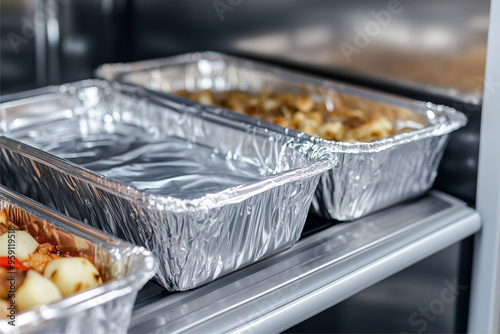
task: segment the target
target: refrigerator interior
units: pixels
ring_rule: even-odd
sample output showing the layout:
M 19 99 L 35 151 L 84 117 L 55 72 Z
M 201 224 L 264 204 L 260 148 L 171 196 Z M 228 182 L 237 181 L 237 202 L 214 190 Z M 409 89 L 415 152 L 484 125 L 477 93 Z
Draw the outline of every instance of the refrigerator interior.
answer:
M 312 332 L 454 332 L 498 330 L 499 307 L 498 278 L 498 214 L 493 208 L 499 204 L 500 178 L 495 172 L 500 166 L 494 146 L 495 125 L 499 120 L 494 111 L 500 104 L 498 65 L 491 59 L 500 59 L 499 45 L 491 42 L 500 37 L 500 8 L 496 0 L 384 1 L 268 1 L 216 0 L 212 1 L 64 0 L 42 0 L 27 2 L 1 1 L 1 46 L 0 93 L 4 95 L 38 87 L 92 78 L 97 67 L 103 63 L 129 62 L 205 50 L 219 51 L 412 98 L 449 105 L 465 113 L 469 120 L 467 126 L 452 135 L 440 167 L 434 188 L 429 194 L 352 223 L 336 224 L 311 215 L 300 243 L 291 250 L 189 293 L 171 294 L 150 283 L 140 293 L 130 331 L 137 332 L 174 328 L 184 332 L 200 330 Z M 337 249 L 332 241 L 367 225 L 392 231 L 391 240 L 375 235 L 359 244 L 352 242 L 352 253 L 341 253 L 349 247 Z M 207 307 L 216 297 L 224 301 L 216 305 L 217 316 Z M 483 232 L 475 234 L 480 224 L 477 209 L 481 215 Z M 405 219 L 414 223 L 406 230 Z M 239 320 L 227 325 L 236 314 Z M 389 216 L 393 224 L 384 225 Z M 370 251 L 363 248 L 370 241 Z

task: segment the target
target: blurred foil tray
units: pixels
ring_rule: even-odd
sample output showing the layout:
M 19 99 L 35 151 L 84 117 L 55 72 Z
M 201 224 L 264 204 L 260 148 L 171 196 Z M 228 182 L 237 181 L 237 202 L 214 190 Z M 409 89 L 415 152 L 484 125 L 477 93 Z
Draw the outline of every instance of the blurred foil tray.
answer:
M 131 318 L 133 306 L 138 292 L 154 274 L 158 265 L 151 253 L 145 249 L 111 237 L 81 224 L 0 185 L 0 210 L 4 208 L 9 212 L 9 216 L 18 217 L 30 234 L 43 240 L 49 240 L 63 249 L 85 254 L 92 259 L 96 266 L 103 269 L 109 281 L 102 285 L 71 296 L 54 303 L 16 314 L 13 325 L 9 324 L 10 319 L 0 320 L 0 333 L 126 333 Z
M 194 91 L 208 89 L 215 91 L 238 90 L 255 93 L 263 90 L 301 94 L 307 93 L 316 101 L 321 101 L 330 106 L 347 103 L 356 108 L 403 108 L 423 115 L 431 125 L 420 129 L 370 142 L 353 143 L 328 141 L 290 130 L 287 134 L 308 140 L 330 149 L 338 158 L 338 165 L 322 176 L 313 201 L 313 212 L 330 219 L 352 220 L 421 194 L 432 187 L 442 155 L 448 140 L 449 133 L 465 125 L 467 120 L 464 115 L 449 107 L 403 98 L 329 80 L 325 80 L 248 60 L 213 52 L 200 52 L 153 60 L 124 64 L 103 64 L 95 71 L 98 77 L 135 86 L 142 86 L 152 91 L 160 92 L 173 101 L 194 105 L 198 103 L 170 93 L 177 90 Z M 282 128 L 274 124 L 230 111 L 230 118 L 277 131 Z M 221 110 L 204 104 L 203 109 L 215 113 Z
M 1 152 L 1 183 L 97 228 L 145 247 L 152 251 L 161 262 L 157 277 L 161 284 L 171 291 L 191 289 L 292 246 L 299 239 L 320 175 L 335 165 L 334 156 L 326 149 L 306 141 L 230 119 L 227 115 L 219 115 L 180 105 L 151 94 L 146 94 L 143 89 L 95 80 L 74 83 L 10 97 L 10 102 L 2 103 L 0 144 Z

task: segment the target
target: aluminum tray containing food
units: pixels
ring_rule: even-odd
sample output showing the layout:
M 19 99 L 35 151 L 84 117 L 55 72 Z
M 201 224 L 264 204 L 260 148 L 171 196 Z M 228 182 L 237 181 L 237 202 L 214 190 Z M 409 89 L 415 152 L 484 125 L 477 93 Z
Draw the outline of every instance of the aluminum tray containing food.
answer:
M 153 277 L 158 265 L 154 257 L 148 250 L 108 236 L 12 191 L 0 185 L 0 333 L 126 333 L 137 293 L 149 279 Z
M 200 52 L 160 59 L 124 64 L 104 64 L 97 69 L 96 75 L 104 79 L 145 87 L 150 90 L 162 93 L 170 99 L 182 103 L 200 105 L 206 110 L 219 113 L 218 107 L 233 111 L 231 118 L 275 130 L 282 126 L 291 129 L 288 134 L 306 139 L 332 150 L 338 157 L 338 165 L 322 176 L 313 201 L 313 211 L 325 217 L 340 220 L 352 220 L 421 194 L 432 187 L 443 152 L 447 143 L 449 133 L 465 125 L 467 120 L 464 115 L 449 107 L 394 96 L 375 91 L 310 76 L 251 61 L 213 52 Z
M 1 182 L 20 192 L 107 232 L 150 249 L 161 262 L 157 277 L 160 283 L 170 290 L 184 290 L 193 288 L 289 247 L 300 237 L 320 175 L 335 163 L 334 156 L 325 148 L 286 135 L 284 131 L 275 132 L 194 108 L 176 104 L 141 89 L 96 80 L 75 83 L 46 89 L 33 96 L 29 93 L 9 98 L 10 102 L 2 103 L 0 144 L 1 152 Z

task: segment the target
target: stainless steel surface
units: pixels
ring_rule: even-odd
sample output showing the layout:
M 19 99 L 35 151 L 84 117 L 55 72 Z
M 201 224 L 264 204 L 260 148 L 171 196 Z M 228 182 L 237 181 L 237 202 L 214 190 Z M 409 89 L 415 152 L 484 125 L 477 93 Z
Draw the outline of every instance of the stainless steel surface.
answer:
M 137 292 L 154 274 L 158 265 L 150 252 L 141 247 L 135 246 L 92 229 L 82 226 L 79 222 L 70 219 L 37 203 L 0 186 L 0 209 L 6 208 L 10 214 L 25 220 L 20 222 L 32 235 L 43 240 L 57 240 L 58 249 L 87 254 L 97 267 L 102 267 L 109 281 L 99 286 L 65 298 L 59 301 L 15 315 L 14 326 L 7 320 L 0 320 L 0 332 L 5 333 L 92 333 L 122 333 L 126 332 Z
M 468 306 L 467 302 L 470 289 L 470 284 L 467 278 L 463 276 L 463 257 L 466 250 L 465 246 L 472 241 L 473 235 L 464 240 L 447 247 L 374 284 L 333 306 L 284 331 L 291 334 L 308 333 L 380 333 L 465 333 L 467 318 L 463 316 L 463 308 Z
M 500 45 L 498 41 L 500 37 L 500 1 L 492 1 L 489 35 L 489 43 L 485 87 L 483 102 L 480 143 L 477 200 L 476 206 L 482 217 L 484 223 L 482 229 L 475 238 L 472 281 L 473 287 L 469 312 L 470 316 L 470 321 L 468 329 L 469 333 L 500 333 L 500 190 L 500 163 L 498 127 L 500 123 L 500 62 Z
M 205 89 L 217 91 L 232 90 L 241 90 L 252 93 L 264 90 L 275 92 L 307 93 L 313 100 L 321 102 L 334 109 L 344 104 L 350 105 L 352 109 L 395 110 L 399 108 L 420 114 L 431 125 L 408 132 L 370 142 L 349 143 L 323 140 L 290 130 L 288 134 L 309 140 L 329 149 L 338 156 L 339 164 L 322 176 L 313 201 L 313 211 L 329 219 L 352 220 L 421 194 L 431 187 L 448 138 L 448 133 L 466 125 L 466 117 L 453 109 L 424 102 L 401 98 L 333 81 L 287 71 L 278 67 L 266 65 L 218 53 L 193 53 L 153 60 L 123 64 L 108 64 L 100 66 L 96 72 L 99 77 L 144 87 L 163 94 L 169 99 L 197 107 L 198 102 L 175 96 L 173 92 L 177 90 L 199 91 Z M 232 112 L 228 116 L 252 124 L 282 131 L 282 128 L 270 123 Z M 207 106 L 203 109 L 216 113 L 221 113 L 218 108 Z
M 146 94 L 139 89 L 121 87 L 97 80 L 86 81 L 50 88 L 36 97 L 29 92 L 1 105 L 0 123 L 2 127 L 0 140 L 2 173 L 1 180 L 4 184 L 107 232 L 144 246 L 154 252 L 161 264 L 156 278 L 170 290 L 184 290 L 194 288 L 291 246 L 300 236 L 320 175 L 334 165 L 335 159 L 328 150 L 283 134 L 256 127 L 219 115 L 211 114 Z
M 293 248 L 192 291 L 166 295 L 162 289 L 150 284 L 140 291 L 129 333 L 228 332 L 277 332 L 282 331 L 392 274 L 476 232 L 480 227 L 480 219 L 476 212 L 455 199 L 438 192 L 432 192 L 427 196 L 407 202 L 353 222 L 340 223 L 299 241 Z

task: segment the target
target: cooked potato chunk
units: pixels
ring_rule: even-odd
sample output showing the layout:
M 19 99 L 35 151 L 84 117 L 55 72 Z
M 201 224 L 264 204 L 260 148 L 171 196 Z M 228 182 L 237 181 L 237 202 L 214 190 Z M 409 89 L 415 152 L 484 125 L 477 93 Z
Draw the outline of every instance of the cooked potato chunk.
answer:
M 95 266 L 88 260 L 82 257 L 74 257 L 70 258 L 59 258 L 52 261 L 47 265 L 44 272 L 44 276 L 50 279 L 53 283 L 57 285 L 63 296 L 67 296 L 102 284 L 101 276 Z
M 48 279 L 34 270 L 29 270 L 23 284 L 18 289 L 16 293 L 16 306 L 21 311 L 27 310 L 37 306 L 54 302 L 62 298 L 61 294 L 57 286 Z
M 13 233 L 8 232 L 1 235 L 0 238 L 0 256 L 14 255 L 18 260 L 22 262 L 27 260 L 30 254 L 34 253 L 38 247 L 38 243 L 30 234 L 25 231 L 15 231 L 15 238 L 12 237 Z M 11 247 L 10 249 L 14 251 L 14 254 L 9 254 L 9 246 Z

